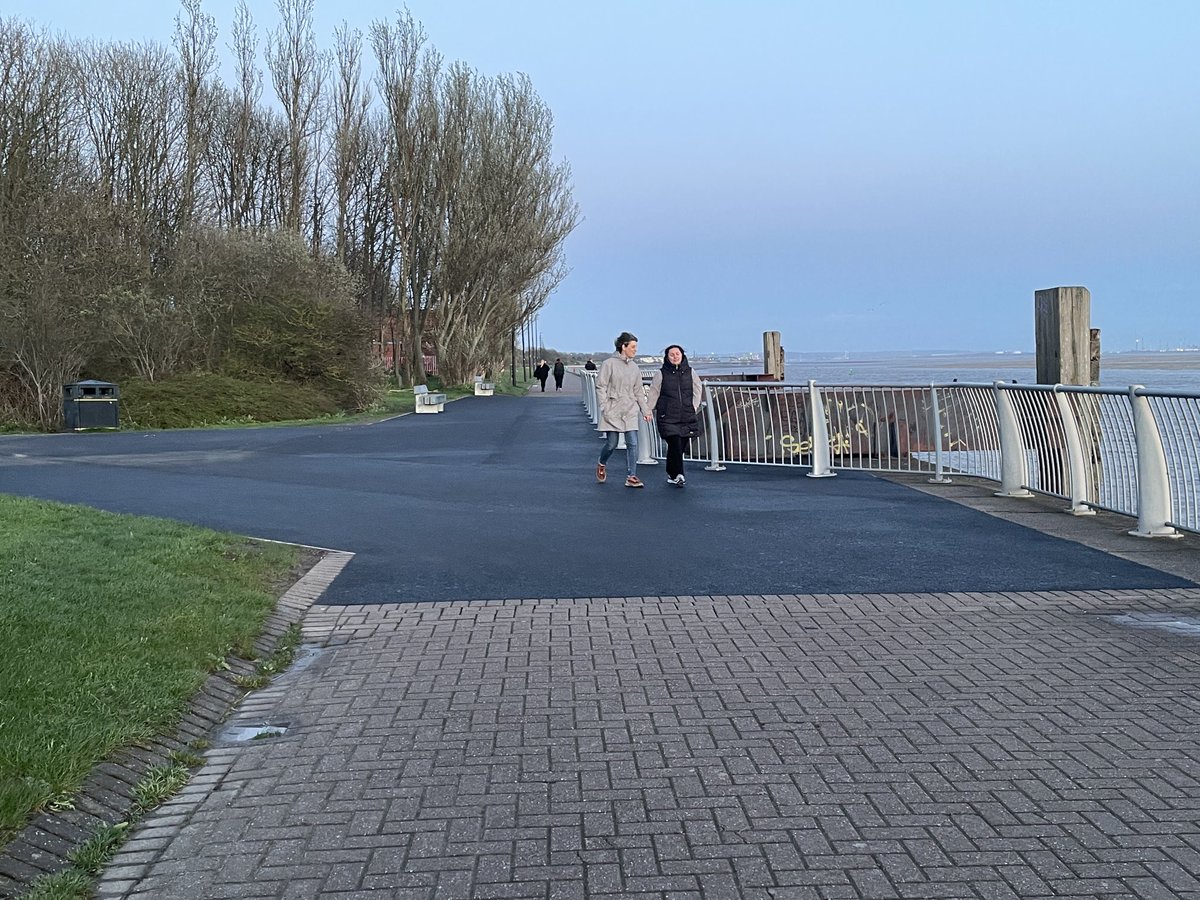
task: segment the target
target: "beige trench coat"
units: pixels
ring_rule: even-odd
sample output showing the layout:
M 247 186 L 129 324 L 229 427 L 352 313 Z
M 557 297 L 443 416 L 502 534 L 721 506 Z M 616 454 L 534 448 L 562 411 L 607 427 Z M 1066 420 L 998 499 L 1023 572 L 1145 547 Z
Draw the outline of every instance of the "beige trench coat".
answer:
M 625 432 L 638 430 L 639 419 L 649 412 L 640 367 L 632 360 L 615 353 L 603 361 L 600 367 L 596 385 L 600 411 L 599 430 Z

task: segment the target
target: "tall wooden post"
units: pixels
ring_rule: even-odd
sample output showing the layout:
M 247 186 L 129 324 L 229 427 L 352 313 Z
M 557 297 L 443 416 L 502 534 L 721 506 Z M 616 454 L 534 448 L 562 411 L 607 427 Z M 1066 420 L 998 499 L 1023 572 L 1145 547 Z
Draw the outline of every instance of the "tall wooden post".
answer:
M 780 332 L 776 331 L 768 331 L 763 333 L 763 347 L 764 373 L 770 379 L 780 381 L 784 380 L 785 374 L 784 370 L 785 364 Z
M 1090 317 L 1090 292 L 1085 287 L 1058 287 L 1035 291 L 1036 378 L 1039 384 L 1062 384 L 1085 385 L 1090 383 L 1091 368 Z
M 1054 287 L 1035 292 L 1035 318 L 1037 383 L 1045 384 L 1088 385 L 1099 381 L 1099 329 L 1090 329 L 1090 293 L 1085 287 Z M 1078 415 L 1077 427 L 1080 447 L 1074 464 L 1083 466 L 1084 473 L 1072 473 L 1065 447 L 1044 446 L 1037 454 L 1040 483 L 1066 485 L 1070 476 L 1072 485 L 1072 506 L 1066 511 L 1081 515 L 1099 496 L 1099 476 L 1102 466 L 1098 424 L 1097 398 L 1090 395 L 1074 397 L 1073 404 L 1061 403 L 1064 414 L 1074 408 Z M 1077 487 L 1082 487 L 1087 496 L 1076 497 Z M 1040 423 L 1029 423 L 1030 428 L 1045 427 Z

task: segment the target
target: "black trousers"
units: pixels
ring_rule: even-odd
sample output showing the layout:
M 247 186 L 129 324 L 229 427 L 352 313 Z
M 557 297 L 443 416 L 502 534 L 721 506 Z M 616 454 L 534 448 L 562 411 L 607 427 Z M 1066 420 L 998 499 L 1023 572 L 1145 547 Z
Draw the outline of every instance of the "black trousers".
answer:
M 666 474 L 668 478 L 674 478 L 679 475 L 683 474 L 683 459 L 689 439 L 681 436 L 669 436 L 664 438 L 667 447 L 666 460 Z

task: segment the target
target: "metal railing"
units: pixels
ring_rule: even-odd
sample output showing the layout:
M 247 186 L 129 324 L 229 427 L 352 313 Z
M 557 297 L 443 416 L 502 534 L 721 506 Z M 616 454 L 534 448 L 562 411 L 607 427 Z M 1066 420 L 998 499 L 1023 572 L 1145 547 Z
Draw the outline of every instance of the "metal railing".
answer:
M 1001 496 L 1026 496 L 1033 492 L 1064 498 L 1071 514 L 1086 515 L 1100 508 L 1138 518 L 1133 534 L 1148 537 L 1179 536 L 1177 529 L 1200 532 L 1200 394 L 1149 390 L 1137 385 L 1125 390 L 1057 385 L 978 384 L 904 385 L 826 385 L 705 379 L 702 435 L 691 442 L 689 457 L 719 471 L 729 464 L 807 467 L 810 477 L 827 477 L 840 470 L 925 473 L 936 483 L 958 473 L 998 481 Z M 584 401 L 594 424 L 598 421 L 594 373 L 584 371 Z M 664 457 L 666 448 L 651 428 L 642 437 L 643 456 Z

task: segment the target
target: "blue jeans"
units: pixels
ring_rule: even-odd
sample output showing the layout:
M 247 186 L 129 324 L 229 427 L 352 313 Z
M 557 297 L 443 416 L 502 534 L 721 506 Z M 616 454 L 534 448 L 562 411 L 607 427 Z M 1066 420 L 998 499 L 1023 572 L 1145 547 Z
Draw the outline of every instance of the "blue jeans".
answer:
M 638 431 L 625 432 L 627 472 L 627 476 L 631 477 L 636 475 L 638 452 Z M 600 453 L 599 464 L 605 464 L 617 447 L 622 432 L 608 430 L 605 434 L 605 443 Z

